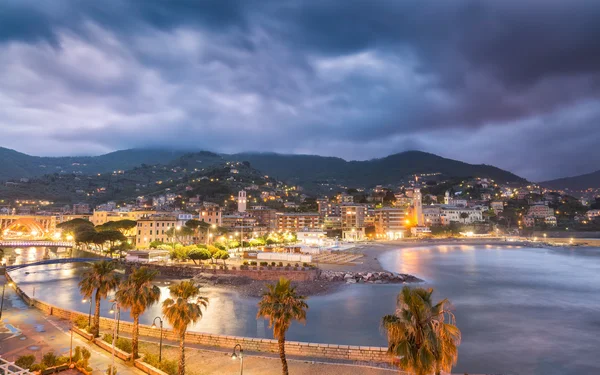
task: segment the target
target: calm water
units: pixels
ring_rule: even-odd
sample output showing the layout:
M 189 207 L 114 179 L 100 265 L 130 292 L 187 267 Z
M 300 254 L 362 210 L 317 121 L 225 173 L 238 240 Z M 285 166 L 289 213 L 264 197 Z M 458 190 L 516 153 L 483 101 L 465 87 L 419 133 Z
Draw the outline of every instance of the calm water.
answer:
M 414 274 L 426 280 L 426 285 L 436 288 L 436 298 L 449 298 L 455 307 L 457 322 L 463 333 L 463 342 L 459 351 L 459 363 L 453 372 L 562 375 L 600 374 L 600 252 L 579 250 L 564 251 L 543 249 L 458 246 L 435 246 L 391 251 L 378 256 L 384 267 L 392 271 Z M 359 285 L 347 286 L 333 295 L 309 298 L 310 307 L 306 326 L 293 325 L 288 335 L 289 340 L 372 346 L 384 346 L 386 342 L 379 329 L 380 317 L 393 312 L 396 295 L 401 287 L 396 285 Z M 255 318 L 257 298 L 240 298 L 235 292 L 206 288 L 202 290 L 210 300 L 210 306 L 201 322 L 191 329 L 197 331 L 243 336 L 270 337 L 268 326 Z M 89 304 L 82 303 L 76 284 L 85 265 L 59 265 L 30 268 L 12 273 L 16 280 L 27 293 L 32 294 L 34 286 L 36 297 L 57 305 L 88 313 Z M 161 312 L 157 304 L 143 316 L 142 321 L 148 324 Z M 169 280 L 160 280 L 163 298 L 167 297 Z M 102 314 L 108 317 L 109 303 L 103 301 Z M 129 319 L 128 312 L 122 312 L 122 319 Z

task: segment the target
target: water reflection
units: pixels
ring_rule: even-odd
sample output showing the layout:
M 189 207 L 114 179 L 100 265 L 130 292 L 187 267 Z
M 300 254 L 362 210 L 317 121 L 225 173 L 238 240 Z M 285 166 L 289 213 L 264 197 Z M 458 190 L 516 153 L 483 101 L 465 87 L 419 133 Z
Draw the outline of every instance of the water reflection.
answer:
M 485 246 L 478 248 L 458 244 L 454 246 L 434 246 L 393 251 L 378 256 L 384 267 L 393 271 L 417 275 L 436 290 L 436 298 L 450 298 L 456 309 L 457 322 L 463 333 L 463 343 L 460 348 L 458 365 L 454 372 L 561 375 L 600 374 L 600 364 L 596 352 L 600 345 L 600 252 L 585 250 L 562 251 L 556 250 Z M 306 326 L 293 323 L 288 336 L 288 340 L 374 346 L 385 346 L 385 338 L 379 329 L 380 317 L 394 311 L 394 303 L 401 285 L 377 285 L 355 284 L 330 295 L 308 298 L 309 309 Z M 259 337 L 272 337 L 264 321 L 256 319 L 258 299 L 241 297 L 235 291 L 205 287 L 201 292 L 211 301 L 203 319 L 190 330 L 222 334 Z M 14 272 L 16 281 L 29 293 L 36 286 L 36 296 L 48 302 L 87 313 L 90 305 L 81 302 L 77 284 L 85 264 L 32 267 Z M 156 304 L 140 318 L 142 322 L 149 325 L 155 316 L 161 315 L 160 304 Z M 161 301 L 168 297 L 167 287 L 174 280 L 160 280 Z M 102 316 L 108 316 L 109 302 L 102 301 Z M 121 319 L 131 320 L 129 313 L 124 311 Z

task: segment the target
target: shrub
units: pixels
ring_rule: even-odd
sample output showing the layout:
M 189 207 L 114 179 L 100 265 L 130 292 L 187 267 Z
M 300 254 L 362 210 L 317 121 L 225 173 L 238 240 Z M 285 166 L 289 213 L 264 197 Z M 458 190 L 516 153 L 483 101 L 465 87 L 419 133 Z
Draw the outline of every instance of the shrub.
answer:
M 131 340 L 127 338 L 119 337 L 116 341 L 115 346 L 119 349 L 125 352 L 130 353 L 132 352 L 132 344 Z M 104 335 L 103 340 L 104 341 L 112 345 L 113 335 L 108 333 Z
M 295 263 L 294 267 L 297 267 L 295 268 L 299 267 L 299 264 L 298 263 Z
M 310 267 L 310 264 L 309 264 L 305 262 L 303 263 L 303 267 Z
M 291 264 L 289 263 L 287 263 L 287 267 L 291 267 Z
M 54 365 L 59 366 L 65 364 L 69 362 L 69 357 L 65 356 L 58 356 L 56 360 L 56 364 Z
M 15 365 L 24 369 L 28 369 L 29 368 L 34 364 L 35 360 L 35 356 L 33 355 L 23 355 L 25 356 L 21 356 L 15 361 Z
M 234 266 L 231 267 L 232 270 L 236 270 L 236 267 Z M 240 267 L 240 269 L 241 269 L 241 268 Z
M 276 262 L 272 261 L 274 262 L 271 262 L 271 266 L 274 267 L 276 266 Z
M 42 361 L 41 363 L 47 367 L 52 367 L 56 366 L 57 358 L 54 352 L 52 351 L 50 351 L 43 355 Z
M 176 360 L 167 360 L 163 358 L 160 363 L 156 354 L 144 353 L 144 362 L 148 364 L 165 372 L 170 375 L 178 375 L 178 364 Z
M 268 262 L 264 261 L 262 262 L 260 262 L 260 266 L 264 266 L 263 267 L 268 265 Z
M 84 316 L 77 316 L 77 317 L 74 322 L 75 325 L 80 329 L 87 329 L 89 320 L 89 318 Z
M 255 261 L 251 261 L 250 264 L 252 266 L 256 266 L 257 264 L 257 262 Z
M 81 347 L 77 346 L 75 349 L 72 359 L 72 361 L 76 363 L 80 361 L 82 358 L 81 351 Z
M 283 267 L 283 262 L 279 262 L 278 265 L 278 267 Z

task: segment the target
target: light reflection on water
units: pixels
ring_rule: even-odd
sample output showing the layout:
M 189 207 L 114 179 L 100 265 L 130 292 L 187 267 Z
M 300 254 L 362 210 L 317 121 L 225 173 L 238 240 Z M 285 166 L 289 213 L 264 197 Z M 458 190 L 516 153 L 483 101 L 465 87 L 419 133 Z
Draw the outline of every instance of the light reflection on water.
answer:
M 449 298 L 455 307 L 457 322 L 463 333 L 458 365 L 453 372 L 560 375 L 600 374 L 600 362 L 597 358 L 597 350 L 600 346 L 600 252 L 566 251 L 509 247 L 500 249 L 493 246 L 438 246 L 390 251 L 377 257 L 388 270 L 416 275 L 426 280 L 427 285 L 436 288 L 436 298 Z M 395 298 L 401 285 L 356 285 L 346 287 L 333 294 L 308 298 L 309 310 L 306 328 L 294 323 L 287 336 L 289 340 L 373 346 L 385 346 L 385 339 L 379 329 L 380 317 L 393 312 Z M 271 337 L 267 325 L 261 320 L 256 321 L 257 299 L 238 296 L 236 292 L 206 287 L 201 290 L 211 301 L 202 321 L 190 330 L 240 336 Z M 34 267 L 14 272 L 15 279 L 28 294 L 35 285 L 37 297 L 52 304 L 88 313 L 89 304 L 81 302 L 77 285 L 84 264 Z M 150 324 L 154 317 L 161 314 L 159 303 L 142 316 L 142 323 Z M 167 298 L 169 279 L 158 282 L 162 295 L 161 300 Z M 108 316 L 109 303 L 102 302 L 102 315 Z M 130 320 L 129 314 L 124 312 L 121 318 Z

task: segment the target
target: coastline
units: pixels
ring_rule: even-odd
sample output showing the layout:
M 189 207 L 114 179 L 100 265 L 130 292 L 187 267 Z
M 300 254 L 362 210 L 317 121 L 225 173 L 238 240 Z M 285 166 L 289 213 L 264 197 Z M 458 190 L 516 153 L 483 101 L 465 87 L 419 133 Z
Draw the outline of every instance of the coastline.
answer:
M 558 246 L 542 242 L 520 241 L 507 241 L 500 239 L 430 239 L 426 240 L 403 240 L 360 243 L 341 252 L 352 254 L 363 254 L 362 258 L 350 264 L 318 264 L 319 269 L 324 273 L 353 274 L 363 278 L 365 274 L 376 273 L 391 273 L 381 265 L 379 260 L 382 254 L 390 251 L 431 246 L 458 246 L 462 245 L 473 246 L 481 245 L 503 247 L 532 247 L 545 248 L 556 251 L 571 251 L 575 249 L 584 253 L 600 251 L 597 247 L 576 245 L 572 246 Z M 312 281 L 292 282 L 302 296 L 318 296 L 331 294 L 339 291 L 355 282 L 333 281 L 322 279 Z M 214 281 L 203 280 L 202 283 L 213 287 L 234 290 L 244 297 L 260 298 L 267 289 L 265 285 L 269 282 L 252 280 L 237 285 L 226 283 L 221 284 Z M 403 284 L 420 283 L 424 281 L 419 278 L 420 275 L 403 275 L 409 279 L 402 282 L 392 282 L 396 284 Z M 390 281 L 383 284 L 390 284 Z

